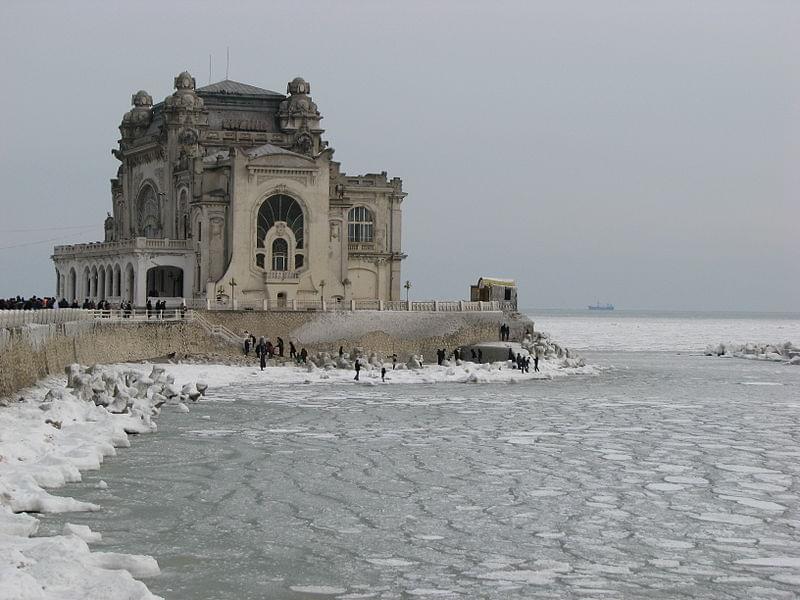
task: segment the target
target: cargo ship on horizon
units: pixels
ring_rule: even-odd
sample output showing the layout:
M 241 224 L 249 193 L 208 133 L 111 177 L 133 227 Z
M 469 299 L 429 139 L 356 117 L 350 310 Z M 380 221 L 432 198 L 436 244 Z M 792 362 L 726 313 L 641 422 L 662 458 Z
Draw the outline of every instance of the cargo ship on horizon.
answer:
M 599 300 L 596 304 L 588 306 L 588 310 L 592 310 L 613 311 L 615 308 L 613 304 L 608 303 L 600 305 Z

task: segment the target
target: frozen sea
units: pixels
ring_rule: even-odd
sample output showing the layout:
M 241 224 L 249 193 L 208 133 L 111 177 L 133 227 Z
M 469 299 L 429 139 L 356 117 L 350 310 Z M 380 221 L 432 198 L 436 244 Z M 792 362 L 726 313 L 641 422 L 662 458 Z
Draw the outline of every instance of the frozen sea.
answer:
M 84 482 L 55 491 L 102 505 L 102 512 L 43 516 L 43 531 L 59 531 L 65 521 L 89 525 L 104 536 L 97 550 L 155 555 L 163 574 L 145 581 L 153 592 L 171 599 L 461 598 L 470 599 L 589 598 L 797 598 L 800 591 L 800 366 L 703 356 L 696 351 L 713 342 L 800 342 L 800 317 L 789 315 L 590 314 L 536 311 L 536 325 L 604 368 L 598 373 L 511 384 L 418 384 L 363 387 L 346 384 L 266 385 L 248 380 L 215 390 L 188 415 L 164 412 L 157 434 L 137 437 L 98 471 L 84 473 Z M 94 487 L 101 478 L 108 488 Z

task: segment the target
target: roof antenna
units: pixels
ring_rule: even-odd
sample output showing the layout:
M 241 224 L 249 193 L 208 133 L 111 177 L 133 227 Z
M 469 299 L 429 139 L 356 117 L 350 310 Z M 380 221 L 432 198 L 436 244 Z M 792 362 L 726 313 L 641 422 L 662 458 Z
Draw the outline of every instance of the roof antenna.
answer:
M 230 46 L 226 47 L 226 75 L 225 79 L 228 80 L 229 78 L 229 72 L 230 58 L 229 47 Z
M 212 56 L 213 55 L 209 54 L 209 85 L 211 84 L 212 80 Z

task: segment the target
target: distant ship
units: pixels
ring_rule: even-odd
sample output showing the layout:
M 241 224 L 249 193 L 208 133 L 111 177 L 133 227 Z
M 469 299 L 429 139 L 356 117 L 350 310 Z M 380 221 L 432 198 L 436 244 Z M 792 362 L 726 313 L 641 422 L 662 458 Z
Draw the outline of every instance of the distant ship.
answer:
M 613 304 L 604 304 L 600 305 L 599 300 L 597 303 L 593 305 L 589 305 L 588 308 L 590 310 L 596 310 L 613 311 L 614 309 L 615 308 Z

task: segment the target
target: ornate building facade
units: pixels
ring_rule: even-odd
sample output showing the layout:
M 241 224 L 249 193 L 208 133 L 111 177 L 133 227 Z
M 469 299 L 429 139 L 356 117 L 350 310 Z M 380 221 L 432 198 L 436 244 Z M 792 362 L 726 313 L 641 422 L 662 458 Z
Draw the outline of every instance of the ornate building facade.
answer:
M 385 173 L 350 176 L 342 171 L 322 133 L 320 112 L 310 96 L 310 84 L 299 77 L 288 83 L 287 95 L 228 80 L 198 88 L 191 74 L 183 72 L 174 79 L 175 92 L 158 105 L 145 90 L 132 95 L 133 108 L 121 119 L 119 147 L 111 152 L 121 162 L 116 177 L 111 180 L 112 211 L 105 220 L 105 241 L 55 247 L 57 297 L 130 302 L 141 307 L 150 296 L 257 307 L 279 307 L 306 301 L 344 303 L 354 300 L 401 300 L 401 238 L 403 193 L 401 180 Z

